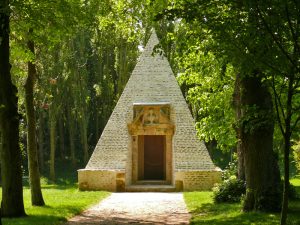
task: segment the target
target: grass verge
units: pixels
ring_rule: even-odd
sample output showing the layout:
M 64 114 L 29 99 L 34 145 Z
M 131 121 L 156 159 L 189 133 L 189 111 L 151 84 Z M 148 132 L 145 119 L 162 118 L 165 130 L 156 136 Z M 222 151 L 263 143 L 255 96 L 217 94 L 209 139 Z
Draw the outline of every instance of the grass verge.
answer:
M 279 224 L 280 218 L 280 214 L 263 213 L 257 212 L 243 213 L 241 210 L 241 204 L 239 203 L 232 204 L 228 203 L 214 204 L 212 197 L 212 192 L 185 192 L 184 196 L 188 209 L 192 213 L 191 225 L 208 225 L 206 224 L 215 225 L 275 225 Z M 300 225 L 300 199 L 295 200 L 291 200 L 289 204 L 288 220 L 286 224 L 293 225 Z M 292 178 L 291 183 L 296 187 L 299 197 L 300 191 L 300 177 L 293 179 Z
M 109 195 L 109 192 L 98 191 L 94 191 L 85 192 L 79 191 L 76 185 L 70 185 L 66 186 L 62 185 L 43 185 L 42 190 L 46 206 L 40 207 L 35 206 L 31 206 L 30 194 L 30 190 L 28 187 L 24 187 L 24 200 L 25 210 L 28 216 L 21 218 L 14 218 L 10 219 L 6 218 L 2 219 L 3 225 L 51 225 L 58 224 L 63 221 L 65 221 L 69 218 L 81 212 L 90 206 L 98 202 Z

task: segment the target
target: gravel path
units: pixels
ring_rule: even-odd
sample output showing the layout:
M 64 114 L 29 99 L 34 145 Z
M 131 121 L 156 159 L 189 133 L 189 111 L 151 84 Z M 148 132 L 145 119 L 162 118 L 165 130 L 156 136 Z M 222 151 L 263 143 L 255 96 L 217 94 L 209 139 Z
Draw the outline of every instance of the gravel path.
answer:
M 155 224 L 160 225 L 164 224 L 177 225 L 185 225 L 189 224 L 190 215 L 187 210 L 184 202 L 182 193 L 112 193 L 113 194 L 98 204 L 85 211 L 81 214 L 70 219 L 65 225 L 79 225 L 83 224 L 88 225 L 93 225 L 97 224 L 104 225 L 123 225 L 127 224 L 150 225 Z

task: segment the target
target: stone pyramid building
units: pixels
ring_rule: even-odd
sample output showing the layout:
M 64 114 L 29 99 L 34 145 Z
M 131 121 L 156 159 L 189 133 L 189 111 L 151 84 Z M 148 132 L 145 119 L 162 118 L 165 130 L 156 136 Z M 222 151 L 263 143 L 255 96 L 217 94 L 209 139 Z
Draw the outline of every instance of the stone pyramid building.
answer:
M 159 42 L 155 32 L 153 32 L 109 120 L 88 163 L 86 168 L 78 171 L 79 187 L 82 190 L 134 191 L 156 191 L 206 190 L 211 188 L 213 184 L 220 181 L 221 171 L 213 163 L 203 142 L 199 141 L 194 126 L 194 121 L 169 64 L 166 58 L 158 54 L 153 54 L 153 48 Z

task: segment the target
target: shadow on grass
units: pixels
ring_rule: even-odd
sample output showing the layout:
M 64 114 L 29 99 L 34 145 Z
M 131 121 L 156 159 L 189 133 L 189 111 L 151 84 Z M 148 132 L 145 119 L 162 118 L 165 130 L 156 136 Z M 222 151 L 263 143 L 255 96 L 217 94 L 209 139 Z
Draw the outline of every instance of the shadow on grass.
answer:
M 279 224 L 280 213 L 275 214 L 259 212 L 242 213 L 240 204 L 231 204 L 227 203 L 217 204 L 207 203 L 196 209 L 191 212 L 193 216 L 191 221 L 191 225 L 207 225 L 205 224 L 216 225 L 272 225 Z M 288 216 L 288 225 L 300 225 L 300 200 L 296 201 L 291 201 L 290 208 Z
M 19 218 L 6 218 L 2 219 L 3 224 L 8 225 L 49 225 L 57 224 L 58 222 L 62 222 L 67 220 L 65 218 L 61 216 L 51 215 L 30 215 L 30 216 Z
M 50 184 L 44 185 L 43 184 L 42 189 L 53 189 L 60 190 L 73 189 L 77 189 L 78 187 L 78 185 L 76 184 L 62 185 L 54 183 L 56 184 L 51 183 L 53 184 Z
M 35 215 L 29 214 L 28 216 L 19 218 L 6 218 L 2 219 L 3 224 L 8 225 L 50 225 L 57 224 L 60 222 L 68 221 L 67 220 L 64 216 L 61 215 L 75 215 L 79 214 L 82 210 L 82 207 L 76 207 L 63 205 L 61 206 L 56 206 L 55 208 L 55 212 L 51 212 L 48 211 L 43 214 L 37 215 L 33 214 Z M 54 207 L 46 205 L 37 208 L 41 209 L 54 209 Z M 54 213 L 56 212 L 60 212 L 58 213 Z M 51 213 L 51 216 L 50 214 L 46 213 Z
M 300 223 L 300 199 L 298 198 L 299 199 L 290 201 L 289 206 L 288 216 L 292 221 L 296 221 L 298 223 L 293 223 L 299 225 Z
M 50 182 L 45 183 L 45 182 L 41 185 L 42 189 L 42 190 L 47 189 L 65 190 L 68 189 L 77 189 L 78 187 L 77 183 L 73 184 L 61 184 Z M 23 190 L 30 190 L 30 186 L 28 185 L 23 185 Z
M 197 213 L 203 214 L 201 213 L 210 214 L 221 213 L 223 214 L 232 213 L 232 211 L 240 211 L 240 205 L 238 204 L 223 203 L 221 204 L 205 203 L 200 206 L 202 207 L 199 207 L 192 211 L 193 215 L 194 213 L 198 214 Z
M 294 186 L 294 188 L 296 192 L 296 196 L 295 197 L 300 200 L 300 186 Z

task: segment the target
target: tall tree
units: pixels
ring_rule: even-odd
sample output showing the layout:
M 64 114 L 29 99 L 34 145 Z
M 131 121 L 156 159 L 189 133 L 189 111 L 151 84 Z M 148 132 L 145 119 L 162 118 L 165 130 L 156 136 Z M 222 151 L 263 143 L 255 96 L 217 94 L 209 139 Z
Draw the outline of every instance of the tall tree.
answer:
M 283 199 L 281 217 L 281 225 L 287 224 L 288 199 L 289 187 L 289 161 L 291 145 L 291 140 L 295 135 L 299 129 L 300 116 L 299 114 L 300 104 L 299 100 L 300 96 L 300 33 L 300 2 L 291 0 L 279 1 L 264 1 L 262 2 L 255 0 L 252 5 L 253 11 L 256 16 L 256 23 L 259 36 L 264 37 L 265 42 L 265 46 L 261 52 L 251 51 L 252 54 L 256 53 L 259 57 L 257 63 L 260 67 L 265 69 L 268 73 L 273 94 L 276 112 L 276 116 L 279 127 L 282 134 L 284 145 L 283 151 L 284 165 L 284 180 Z
M 236 127 L 235 125 L 237 140 L 237 145 L 236 150 L 238 157 L 238 179 L 245 181 L 245 170 L 244 159 L 244 155 L 245 149 L 244 151 L 244 146 L 241 140 L 242 136 L 242 131 L 241 126 L 237 125 Z M 233 105 L 235 109 L 235 120 L 237 121 L 241 121 L 242 117 L 242 112 L 241 105 L 242 107 L 241 98 L 241 81 L 239 73 L 236 77 L 235 82 L 235 86 L 233 96 Z
M 27 52 L 27 58 L 25 57 L 25 61 L 28 60 L 28 75 L 24 86 L 25 90 L 25 100 L 27 124 L 28 143 L 27 144 L 29 173 L 33 205 L 43 205 L 44 201 L 42 195 L 40 186 L 39 175 L 36 134 L 35 119 L 34 95 L 36 86 L 35 85 L 37 74 L 36 64 L 37 60 L 35 53 L 35 46 L 38 46 L 39 50 L 46 48 L 51 48 L 61 41 L 61 37 L 66 37 L 76 30 L 76 22 L 80 6 L 78 1 L 64 1 L 57 4 L 53 4 L 48 1 L 32 1 L 22 2 L 14 1 L 14 25 L 13 27 L 16 35 L 16 45 L 21 49 L 25 49 L 24 56 Z M 27 41 L 27 46 L 25 46 L 24 39 Z M 74 16 L 69 17 L 69 14 L 73 14 Z M 53 16 L 53 13 L 60 16 Z M 42 144 L 40 140 L 40 147 Z M 30 28 L 28 33 L 28 27 Z M 45 29 L 41 29 L 42 26 Z M 53 104 L 51 108 L 53 109 Z
M 18 103 L 17 90 L 13 83 L 12 83 L 10 71 L 11 67 L 9 60 L 10 49 L 9 46 L 9 35 L 10 11 L 9 0 L 4 0 L 0 2 L 0 128 L 2 141 L 1 158 L 2 195 L 1 214 L 5 217 L 17 217 L 25 215 L 23 200 L 22 180 L 21 157 L 21 152 L 19 144 L 19 124 Z
M 34 89 L 36 77 L 36 68 L 33 60 L 28 62 L 28 75 L 24 86 L 25 90 L 25 103 L 27 123 L 27 148 L 28 162 L 29 180 L 31 191 L 31 199 L 32 205 L 41 206 L 45 205 L 43 198 L 41 189 L 40 178 L 39 166 L 38 159 L 37 142 L 36 131 L 36 119 L 34 105 Z M 34 42 L 30 39 L 28 42 L 28 48 L 34 57 L 35 51 L 34 46 Z M 29 31 L 29 35 L 32 35 L 33 31 L 31 28 Z
M 235 69 L 236 74 L 240 74 L 240 81 L 242 85 L 241 109 L 243 113 L 240 121 L 238 121 L 243 133 L 241 136 L 244 152 L 245 171 L 247 190 L 248 193 L 244 202 L 244 210 L 278 211 L 280 204 L 280 197 L 279 193 L 280 187 L 278 167 L 275 159 L 272 155 L 273 141 L 273 135 L 260 135 L 264 125 L 262 121 L 269 108 L 265 105 L 256 105 L 255 99 L 259 99 L 263 102 L 269 102 L 268 90 L 263 86 L 263 80 L 267 78 L 266 71 L 257 73 L 257 69 L 256 60 L 249 53 L 249 48 L 262 54 L 262 49 L 265 49 L 265 42 L 257 35 L 256 22 L 257 15 L 253 11 L 252 5 L 247 2 L 223 1 L 204 1 L 190 2 L 179 0 L 174 3 L 176 4 L 169 5 L 167 9 L 162 9 L 161 5 L 158 6 L 162 11 L 161 15 L 165 15 L 171 19 L 183 18 L 185 22 L 201 28 L 199 35 L 199 41 L 200 43 L 212 37 L 215 44 L 210 46 L 210 50 L 218 57 L 225 57 L 226 61 L 231 63 Z M 274 120 L 270 119 L 266 121 L 271 133 L 273 133 Z M 251 154 L 252 151 L 249 143 L 250 138 L 253 146 L 256 146 L 257 153 Z M 262 90 L 254 93 L 252 89 L 254 84 Z M 256 166 L 257 162 L 264 162 L 264 166 Z M 248 79 L 254 75 L 258 77 L 254 80 Z M 268 179 L 270 170 L 274 177 Z M 263 147 L 263 143 L 268 143 L 268 148 Z M 258 168 L 265 169 L 261 172 Z M 249 126 L 243 127 L 245 124 L 249 124 Z M 204 48 L 203 52 L 208 52 Z M 270 156 L 273 160 L 268 160 Z M 255 117 L 259 114 L 259 118 Z

